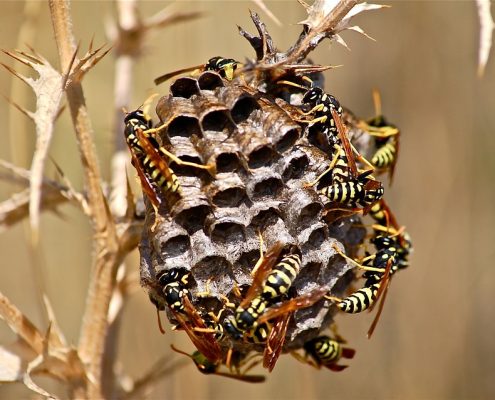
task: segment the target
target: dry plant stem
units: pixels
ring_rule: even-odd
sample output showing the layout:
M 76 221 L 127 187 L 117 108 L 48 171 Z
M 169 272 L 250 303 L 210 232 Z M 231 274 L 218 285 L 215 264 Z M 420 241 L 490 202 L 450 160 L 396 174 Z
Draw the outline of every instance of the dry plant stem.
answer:
M 29 319 L 27 319 L 24 315 L 12 302 L 0 292 L 0 317 L 6 321 L 6 322 L 17 335 L 23 339 L 37 354 L 41 354 L 43 350 L 43 343 L 44 339 L 43 336 Z
M 120 52 L 116 52 L 115 66 L 114 93 L 115 104 L 114 109 L 114 127 L 113 134 L 115 150 L 111 162 L 111 181 L 110 208 L 115 217 L 120 218 L 125 216 L 128 203 L 127 198 L 127 166 L 130 161 L 124 136 L 123 109 L 128 110 L 131 102 L 133 70 L 136 58 L 132 55 Z M 105 378 L 102 382 L 102 391 L 106 397 L 115 397 L 115 386 L 114 361 L 117 355 L 118 337 L 120 329 L 123 304 L 119 312 L 108 327 L 105 346 L 105 356 L 102 366 L 102 374 Z M 118 19 L 116 32 L 119 37 L 111 38 L 115 41 L 124 41 L 127 37 L 126 32 L 136 29 L 138 24 L 137 5 L 135 0 L 116 0 L 116 6 Z M 125 302 L 125 296 L 121 296 L 123 303 Z M 119 268 L 126 268 L 122 264 Z
M 478 15 L 480 23 L 480 39 L 478 55 L 478 76 L 482 78 L 489 57 L 490 51 L 492 44 L 492 35 L 495 28 L 495 24 L 492 16 L 490 10 L 490 0 L 476 0 L 478 9 Z
M 116 270 L 120 261 L 115 227 L 111 218 L 100 184 L 100 173 L 93 141 L 93 131 L 86 107 L 81 83 L 77 81 L 68 82 L 66 93 L 77 138 L 83 168 L 85 189 L 87 193 L 89 206 L 92 212 L 90 216 L 94 233 L 95 258 L 92 268 L 85 312 L 83 319 L 79 344 L 79 355 L 87 366 L 87 371 L 91 378 L 87 393 L 73 393 L 74 397 L 102 398 L 101 384 L 102 376 L 101 370 L 107 326 L 107 314 L 115 280 Z M 66 70 L 76 49 L 72 28 L 72 23 L 68 1 L 49 0 L 52 21 L 62 69 Z
M 115 101 L 114 116 L 114 131 L 113 131 L 115 150 L 111 163 L 111 168 L 112 174 L 111 185 L 112 189 L 110 197 L 111 210 L 115 216 L 120 217 L 124 216 L 127 205 L 126 196 L 127 181 L 126 168 L 129 162 L 129 158 L 126 144 L 122 133 L 124 128 L 122 108 L 128 109 L 131 101 L 133 68 L 135 63 L 135 55 L 119 52 L 116 54 L 115 66 L 114 97 Z M 137 29 L 138 21 L 136 1 L 126 1 L 118 0 L 116 4 L 118 20 L 116 30 L 117 37 L 111 39 L 115 41 L 125 41 L 128 36 L 127 32 Z

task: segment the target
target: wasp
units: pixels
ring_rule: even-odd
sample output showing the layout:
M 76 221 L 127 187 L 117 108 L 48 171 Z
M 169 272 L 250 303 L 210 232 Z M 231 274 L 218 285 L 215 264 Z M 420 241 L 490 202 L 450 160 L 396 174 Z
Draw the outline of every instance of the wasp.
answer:
M 377 223 L 371 226 L 377 234 L 383 232 L 393 237 L 397 237 L 400 245 L 399 250 L 401 254 L 409 253 L 412 248 L 412 244 L 410 236 L 405 230 L 404 227 L 399 225 L 394 214 L 383 198 L 370 207 L 369 214 Z
M 222 357 L 222 351 L 216 339 L 215 334 L 207 325 L 205 321 L 190 301 L 190 294 L 187 288 L 188 282 L 189 274 L 186 270 L 178 268 L 173 268 L 166 272 L 159 278 L 159 282 L 165 285 L 163 289 L 167 305 L 180 326 L 186 333 L 196 347 L 210 362 L 215 363 L 219 362 Z
M 238 380 L 245 382 L 254 383 L 260 383 L 265 381 L 265 377 L 261 375 L 246 375 L 247 371 L 252 368 L 255 364 L 246 368 L 244 372 L 235 374 L 231 373 L 223 372 L 219 371 L 222 364 L 221 362 L 212 362 L 199 351 L 196 351 L 191 354 L 185 352 L 176 348 L 175 346 L 171 345 L 171 348 L 176 352 L 184 355 L 191 359 L 194 363 L 199 371 L 204 374 L 211 374 Z
M 151 119 L 142 110 L 136 110 L 126 115 L 125 120 L 125 132 L 126 141 L 130 150 L 132 161 L 132 165 L 136 168 L 141 184 L 143 190 L 156 208 L 161 204 L 161 200 L 153 185 L 155 185 L 162 189 L 166 194 L 179 195 L 180 187 L 177 177 L 173 171 L 163 159 L 158 151 L 160 147 L 156 139 L 144 133 L 151 129 L 152 124 Z
M 273 265 L 279 256 L 283 246 L 278 242 L 268 251 L 266 256 L 262 256 L 262 267 L 257 269 L 250 291 L 237 309 L 234 318 L 229 320 L 229 328 L 233 333 L 235 327 L 239 332 L 236 336 L 239 337 L 240 332 L 249 330 L 257 327 L 257 320 L 264 312 L 266 308 L 275 302 L 281 297 L 286 294 L 299 271 L 301 263 L 301 256 L 299 251 L 295 247 L 274 266 Z M 266 340 L 264 330 L 258 331 L 258 341 L 261 335 Z M 256 294 L 259 290 L 260 294 Z
M 253 270 L 253 281 L 245 297 L 236 310 L 235 315 L 227 317 L 224 322 L 224 327 L 227 331 L 234 339 L 238 340 L 242 338 L 244 332 L 256 328 L 258 318 L 263 314 L 269 302 L 260 295 L 263 287 L 263 283 L 277 261 L 284 246 L 279 241 L 267 251 L 266 255 L 262 255 Z
M 283 248 L 282 243 L 277 243 L 263 256 L 254 268 L 255 272 L 252 284 L 246 296 L 237 309 L 235 315 L 227 319 L 224 323 L 225 328 L 233 338 L 240 340 L 245 332 L 246 339 L 255 343 L 266 343 L 263 361 L 263 366 L 271 371 L 274 367 L 278 358 L 281 353 L 291 313 L 283 313 L 277 316 L 273 325 L 268 320 L 260 321 L 267 308 L 272 305 L 287 293 L 299 271 L 301 263 L 301 253 L 294 247 L 275 265 Z
M 307 361 L 307 356 L 311 357 L 314 363 L 309 363 L 319 369 L 322 366 L 331 370 L 331 371 L 338 372 L 343 370 L 349 366 L 343 365 L 339 365 L 338 362 L 341 358 L 352 359 L 355 354 L 355 350 L 351 348 L 343 347 L 341 342 L 326 335 L 321 335 L 309 341 L 304 344 L 304 349 L 306 353 L 306 363 Z
M 332 110 L 334 110 L 341 118 L 343 113 L 343 109 L 336 97 L 323 91 L 320 87 L 314 86 L 310 78 L 304 75 L 302 79 L 310 82 L 310 88 L 294 83 L 294 82 L 282 80 L 277 83 L 281 84 L 285 84 L 305 90 L 301 102 L 305 107 L 310 107 L 309 111 L 303 113 L 304 116 L 310 115 L 314 118 L 308 121 L 300 121 L 309 123 L 309 126 L 315 126 L 326 138 L 331 148 L 338 140 L 338 131 Z
M 374 137 L 375 141 L 376 151 L 371 157 L 371 164 L 377 169 L 382 171 L 388 169 L 391 183 L 392 181 L 399 152 L 400 138 L 400 132 L 398 128 L 387 121 L 381 111 L 381 97 L 378 91 L 374 89 L 373 94 L 375 109 L 375 117 L 360 123 L 361 128 Z
M 158 85 L 178 75 L 193 71 L 193 75 L 197 74 L 204 71 L 213 71 L 218 73 L 222 77 L 230 81 L 234 78 L 234 73 L 240 63 L 234 59 L 217 56 L 212 58 L 211 58 L 204 64 L 198 65 L 177 70 L 160 76 L 154 80 L 154 84 Z
M 184 308 L 183 299 L 186 295 L 190 299 L 191 295 L 187 287 L 190 281 L 188 281 L 190 274 L 187 270 L 179 268 L 172 268 L 160 276 L 158 280 L 163 287 L 163 292 L 167 306 L 177 313 L 184 313 Z
M 262 287 L 261 297 L 271 303 L 272 302 L 286 294 L 299 272 L 301 264 L 301 254 L 294 246 L 290 253 L 284 256 L 279 263 L 276 264 L 268 275 Z
M 132 164 L 137 170 L 143 190 L 156 208 L 161 204 L 161 199 L 153 185 L 162 190 L 166 197 L 171 196 L 175 199 L 180 196 L 181 190 L 180 184 L 176 175 L 166 160 L 170 159 L 179 165 L 185 165 L 197 168 L 210 170 L 215 167 L 209 165 L 207 166 L 181 160 L 161 146 L 152 134 L 160 130 L 152 128 L 152 119 L 145 111 L 138 109 L 127 114 L 124 120 L 125 124 L 124 134 L 131 153 Z
M 377 235 L 370 241 L 375 245 L 376 253 L 372 255 L 368 255 L 363 259 L 361 264 L 348 257 L 335 247 L 338 253 L 355 265 L 359 268 L 365 271 L 363 276 L 366 280 L 362 288 L 356 291 L 346 298 L 342 299 L 331 296 L 326 296 L 326 298 L 336 302 L 339 309 L 347 313 L 359 313 L 368 309 L 372 310 L 377 300 L 381 297 L 379 308 L 368 332 L 368 338 L 372 335 L 380 317 L 390 282 L 391 276 L 398 270 L 401 256 L 399 248 L 399 244 L 393 237 L 386 235 Z
M 330 194 L 334 201 L 340 202 L 347 205 L 357 203 L 353 200 L 358 200 L 355 196 L 364 197 L 364 189 L 362 182 L 369 172 L 359 178 L 354 157 L 353 150 L 357 153 L 350 143 L 347 136 L 345 127 L 342 122 L 343 108 L 335 97 L 326 93 L 320 87 L 313 87 L 307 88 L 289 81 L 282 81 L 278 82 L 305 89 L 307 89 L 302 100 L 302 104 L 312 108 L 303 115 L 312 115 L 314 118 L 308 122 L 310 126 L 317 126 L 322 134 L 325 136 L 333 154 L 333 158 L 327 170 L 320 175 L 316 180 L 307 184 L 306 186 L 313 186 L 327 173 L 332 172 L 332 184 L 336 185 L 330 190 Z M 342 185 L 346 182 L 352 182 L 352 185 Z M 329 191 L 322 192 L 325 196 Z M 354 195 L 354 189 L 359 190 Z M 360 159 L 364 161 L 364 158 L 359 155 Z M 372 183 L 367 180 L 366 185 Z M 311 81 L 308 77 L 302 78 Z
M 346 134 L 345 128 L 340 117 L 335 110 L 330 110 L 333 116 L 339 133 L 339 140 L 345 153 L 345 157 L 338 154 L 332 161 L 329 168 L 314 182 L 308 184 L 312 185 L 319 181 L 319 179 L 336 165 L 339 159 L 344 163 L 345 169 L 342 167 L 338 170 L 346 173 L 339 173 L 339 178 L 330 185 L 319 190 L 319 193 L 325 196 L 334 202 L 355 208 L 358 204 L 363 207 L 364 213 L 368 211 L 371 206 L 383 197 L 384 191 L 382 184 L 371 177 L 373 170 L 367 170 L 359 174 L 354 159 L 352 149 Z
M 291 318 L 294 312 L 300 309 L 310 307 L 323 298 L 328 292 L 328 288 L 318 288 L 306 294 L 284 301 L 280 306 L 273 306 L 266 310 L 262 316 L 258 320 L 258 324 L 262 324 L 268 321 L 274 320 L 272 329 L 266 343 L 263 358 L 263 366 L 270 371 L 273 369 L 282 351 L 288 326 Z

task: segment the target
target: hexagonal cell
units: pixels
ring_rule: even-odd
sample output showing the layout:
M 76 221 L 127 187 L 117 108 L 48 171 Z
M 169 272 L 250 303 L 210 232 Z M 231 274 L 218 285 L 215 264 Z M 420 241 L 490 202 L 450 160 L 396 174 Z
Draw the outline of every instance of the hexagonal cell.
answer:
M 246 236 L 245 227 L 241 224 L 236 221 L 223 221 L 214 223 L 211 227 L 210 236 L 214 242 L 232 242 L 241 241 L 245 240 Z
M 204 222 L 206 218 L 210 211 L 209 205 L 205 204 L 199 204 L 197 205 L 193 205 L 189 207 L 183 206 L 181 210 L 177 212 L 176 217 L 176 221 L 190 234 L 194 233 L 194 232 L 203 228 Z
M 321 262 L 310 262 L 302 265 L 299 274 L 296 278 L 293 283 L 294 288 L 301 288 L 305 286 L 310 282 L 318 282 L 320 273 L 322 267 Z
M 196 94 L 199 94 L 200 90 L 197 80 L 191 77 L 183 77 L 176 80 L 170 87 L 170 92 L 174 97 L 178 97 L 189 98 Z
M 168 126 L 167 133 L 170 138 L 177 136 L 184 137 L 188 138 L 194 135 L 202 136 L 201 126 L 197 118 L 189 116 L 177 116 L 172 120 Z
M 266 196 L 278 196 L 282 190 L 284 186 L 282 180 L 277 177 L 270 177 L 259 181 L 255 184 L 251 193 L 252 199 L 259 198 Z
M 250 117 L 254 110 L 260 109 L 260 106 L 254 97 L 244 92 L 235 102 L 231 109 L 231 113 L 233 120 L 237 123 L 239 123 L 246 120 Z
M 203 130 L 223 132 L 225 130 L 229 132 L 233 131 L 235 129 L 235 125 L 232 120 L 229 112 L 225 110 L 217 110 L 205 114 L 202 119 L 201 123 Z
M 304 173 L 309 163 L 307 155 L 303 153 L 296 154 L 292 154 L 290 158 L 285 158 L 283 167 L 282 176 L 285 182 L 286 182 L 292 179 L 300 179 Z
M 223 153 L 218 155 L 216 159 L 216 167 L 218 172 L 232 172 L 238 170 L 241 166 L 241 162 L 238 155 L 235 153 Z
M 232 187 L 222 191 L 218 191 L 213 197 L 212 202 L 215 206 L 222 207 L 236 207 L 239 203 L 245 199 L 245 189 L 240 187 Z
M 300 134 L 300 129 L 289 129 L 282 133 L 279 138 L 275 139 L 275 147 L 278 152 L 284 152 L 292 148 L 296 142 L 299 138 Z
M 268 164 L 272 161 L 276 154 L 273 150 L 271 146 L 265 145 L 257 148 L 248 154 L 248 162 L 249 168 L 254 169 L 259 168 Z
M 211 71 L 205 71 L 199 76 L 198 81 L 199 86 L 201 90 L 208 90 L 212 91 L 216 89 L 217 88 L 222 87 L 224 86 L 223 81 L 223 80 L 219 74 L 215 72 Z
M 313 202 L 306 205 L 300 209 L 299 218 L 298 216 L 297 222 L 299 226 L 304 228 L 308 226 L 313 222 L 318 219 L 318 216 L 324 206 L 319 202 Z
M 170 238 L 163 243 L 161 247 L 160 252 L 163 257 L 175 257 L 180 255 L 184 253 L 190 249 L 190 240 L 188 235 L 179 235 Z
M 209 287 L 211 296 L 215 296 L 219 294 L 224 294 L 229 293 L 233 286 L 235 281 L 230 263 L 223 257 L 219 256 L 207 256 L 197 261 L 191 269 L 192 274 L 198 285 L 198 291 L 206 291 L 206 282 L 210 281 Z
M 324 226 L 319 226 L 314 229 L 309 236 L 307 243 L 308 244 L 316 248 L 320 248 L 323 243 L 324 243 L 328 236 L 328 229 Z
M 270 208 L 259 210 L 253 217 L 250 222 L 250 226 L 256 229 L 263 231 L 268 226 L 276 224 L 280 217 L 280 212 L 276 209 L 270 206 Z

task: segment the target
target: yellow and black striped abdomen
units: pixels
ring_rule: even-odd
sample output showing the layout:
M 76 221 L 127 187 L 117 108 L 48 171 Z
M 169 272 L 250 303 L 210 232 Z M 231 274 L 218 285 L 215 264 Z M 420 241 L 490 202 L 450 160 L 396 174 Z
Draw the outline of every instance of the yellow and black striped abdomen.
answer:
M 252 343 L 262 344 L 266 342 L 270 333 L 271 327 L 268 323 L 262 323 L 253 328 L 251 328 L 248 332 L 246 336 L 247 340 Z
M 177 177 L 173 171 L 169 166 L 168 169 L 168 176 L 164 176 L 153 160 L 147 155 L 142 158 L 142 163 L 144 171 L 158 187 L 165 191 L 169 191 L 173 193 L 177 192 L 180 188 L 180 184 Z
M 361 182 L 357 181 L 349 181 L 343 182 L 335 183 L 320 190 L 319 189 L 319 193 L 325 196 L 331 200 L 331 201 L 350 206 L 355 207 L 357 203 L 364 198 L 365 191 L 364 186 Z
M 387 216 L 386 212 L 383 207 L 381 202 L 377 202 L 369 209 L 369 214 L 378 224 L 386 227 L 388 224 Z
M 388 142 L 377 150 L 371 159 L 371 164 L 376 167 L 381 169 L 386 168 L 391 165 L 395 162 L 396 152 L 396 146 L 392 141 L 388 141 Z
M 380 282 L 361 288 L 346 298 L 342 299 L 337 305 L 341 310 L 347 313 L 359 313 L 366 310 L 373 304 L 376 299 L 377 293 L 380 286 Z
M 299 272 L 301 263 L 301 258 L 299 254 L 291 254 L 284 257 L 273 269 L 268 276 L 264 284 L 261 296 L 266 300 L 271 300 L 286 294 Z
M 236 311 L 234 324 L 235 328 L 241 331 L 245 331 L 257 325 L 257 319 L 262 315 L 265 310 L 267 306 L 267 302 L 261 296 L 257 296 L 252 300 L 246 308 L 238 307 Z
M 328 364 L 337 361 L 341 358 L 342 354 L 342 347 L 340 343 L 326 336 L 318 338 L 317 339 L 314 344 L 314 353 L 320 361 L 324 364 Z
M 348 161 L 346 154 L 343 148 L 339 146 L 336 146 L 337 150 L 337 154 L 336 155 L 337 159 L 334 167 L 332 171 L 332 182 L 335 183 L 345 182 L 350 180 Z

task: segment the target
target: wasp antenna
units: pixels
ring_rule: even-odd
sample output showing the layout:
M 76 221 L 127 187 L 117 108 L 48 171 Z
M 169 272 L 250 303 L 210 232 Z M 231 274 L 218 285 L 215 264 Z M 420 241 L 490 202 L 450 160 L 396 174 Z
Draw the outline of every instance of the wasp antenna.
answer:
M 377 117 L 382 115 L 381 98 L 380 92 L 378 89 L 374 88 L 372 92 L 373 99 L 375 111 L 375 116 Z
M 284 80 L 277 81 L 277 84 L 283 84 L 299 88 L 305 90 L 309 89 L 308 88 L 304 86 L 300 85 L 290 81 L 285 80 Z

